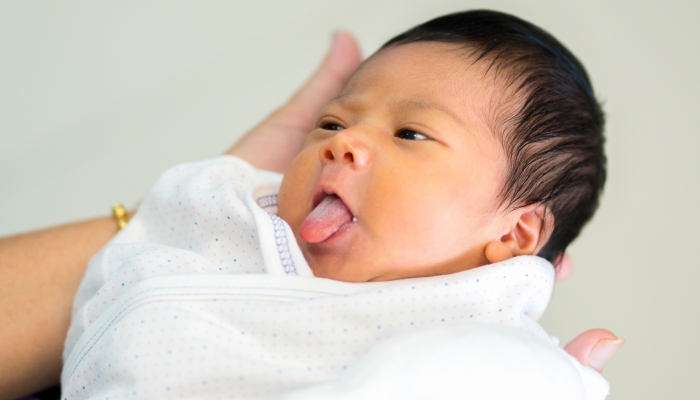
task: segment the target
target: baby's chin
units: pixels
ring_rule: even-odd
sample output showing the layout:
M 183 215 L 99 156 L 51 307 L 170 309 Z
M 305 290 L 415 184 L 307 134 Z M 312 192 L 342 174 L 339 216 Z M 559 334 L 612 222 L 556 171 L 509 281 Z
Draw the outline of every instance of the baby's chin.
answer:
M 304 252 L 305 257 L 315 277 L 355 283 L 364 282 L 374 282 L 427 277 L 453 274 L 491 264 L 483 255 L 475 254 L 463 255 L 462 257 L 422 266 L 397 264 L 396 262 L 381 262 L 375 257 L 360 257 L 356 255 L 352 257 L 342 256 L 322 257 Z
M 309 255 L 304 251 L 304 255 L 315 277 L 339 281 L 355 283 L 372 281 L 377 278 L 376 273 L 372 273 L 372 268 L 366 268 L 367 264 L 358 260 L 356 261 L 337 256 L 323 256 Z M 365 266 L 365 268 L 358 267 L 360 265 Z
M 315 277 L 346 282 L 365 282 L 366 280 L 356 274 L 354 274 L 350 271 L 348 271 L 344 268 L 312 261 L 309 265 Z
M 367 260 L 363 260 L 357 257 L 350 258 L 334 257 L 336 259 L 331 260 L 320 258 L 309 257 L 305 254 L 307 262 L 315 277 L 351 283 L 372 282 L 387 281 L 436 275 L 440 275 L 443 273 L 435 272 L 429 268 L 424 272 L 420 269 L 404 268 L 400 268 L 396 266 L 392 268 L 385 265 L 377 265 L 375 259 Z

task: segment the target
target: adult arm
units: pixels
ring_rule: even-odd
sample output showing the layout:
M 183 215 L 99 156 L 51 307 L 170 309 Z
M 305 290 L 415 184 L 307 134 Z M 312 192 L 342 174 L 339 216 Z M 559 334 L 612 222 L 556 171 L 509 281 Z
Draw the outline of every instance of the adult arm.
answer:
M 73 297 L 84 273 L 89 259 L 116 234 L 117 228 L 115 221 L 110 217 L 105 217 L 0 239 L 0 399 L 11 399 L 49 387 L 58 383 L 61 367 L 61 355 L 65 338 L 70 322 Z
M 63 345 L 70 322 L 73 299 L 90 257 L 99 251 L 117 232 L 115 221 L 109 216 L 0 239 L 0 400 L 17 398 L 57 384 L 60 376 Z M 259 168 L 283 172 L 301 147 L 314 122 L 315 114 L 330 99 L 338 94 L 346 81 L 361 62 L 358 46 L 351 35 L 341 32 L 336 35 L 328 55 L 306 84 L 284 105 L 255 127 L 227 152 L 242 158 Z

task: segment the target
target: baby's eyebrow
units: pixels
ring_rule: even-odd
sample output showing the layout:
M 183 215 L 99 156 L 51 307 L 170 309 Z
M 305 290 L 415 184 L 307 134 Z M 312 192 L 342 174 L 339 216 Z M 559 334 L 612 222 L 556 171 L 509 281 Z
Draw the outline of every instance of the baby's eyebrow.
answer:
M 430 110 L 428 109 L 436 110 L 446 115 L 460 124 L 464 126 L 464 121 L 456 114 L 453 111 L 442 105 L 434 102 L 405 99 L 395 103 L 397 108 L 419 109 Z M 361 96 L 353 93 L 349 93 L 338 96 L 329 102 L 338 102 L 341 106 L 349 108 L 354 108 L 358 106 L 361 101 Z
M 447 108 L 440 104 L 426 101 L 408 100 L 403 100 L 398 104 L 402 107 L 413 109 L 431 109 L 436 110 L 448 116 L 454 120 L 459 124 L 464 125 L 464 123 L 460 117 L 451 110 Z
M 342 94 L 330 100 L 328 103 L 332 103 L 336 102 L 341 104 L 342 105 L 346 106 L 351 105 L 347 103 L 359 102 L 359 95 L 352 93 L 345 93 L 347 94 Z

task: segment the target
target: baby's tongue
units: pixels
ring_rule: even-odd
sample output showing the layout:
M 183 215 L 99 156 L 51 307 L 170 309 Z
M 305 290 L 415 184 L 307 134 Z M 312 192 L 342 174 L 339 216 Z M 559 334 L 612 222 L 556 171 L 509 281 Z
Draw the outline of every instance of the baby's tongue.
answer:
M 332 235 L 344 224 L 351 221 L 353 217 L 347 207 L 341 199 L 335 195 L 330 195 L 322 200 L 300 225 L 299 233 L 304 240 L 308 243 L 318 243 L 324 241 Z

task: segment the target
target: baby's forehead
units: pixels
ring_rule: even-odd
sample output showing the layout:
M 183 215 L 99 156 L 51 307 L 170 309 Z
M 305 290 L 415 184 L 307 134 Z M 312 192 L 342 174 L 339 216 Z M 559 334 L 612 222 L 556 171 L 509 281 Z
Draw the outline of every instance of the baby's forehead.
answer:
M 480 59 L 474 48 L 462 44 L 425 41 L 393 46 L 381 49 L 363 62 L 348 81 L 338 97 L 334 101 L 347 102 L 361 98 L 369 93 L 382 98 L 401 95 L 405 97 L 403 104 L 414 106 L 424 103 L 438 104 L 460 115 L 471 115 L 472 119 L 477 117 L 492 126 L 496 117 L 501 109 L 512 102 L 508 93 L 508 87 L 504 84 L 507 73 L 503 69 L 493 68 L 492 60 Z
M 430 92 L 445 91 L 460 91 L 467 95 L 471 93 L 495 89 L 500 72 L 491 67 L 492 61 L 480 58 L 474 49 L 463 44 L 426 41 L 392 46 L 381 49 L 365 60 L 349 79 L 341 92 L 341 96 L 371 85 L 376 85 L 378 80 L 395 83 L 403 87 L 428 88 Z
M 437 41 L 419 41 L 409 43 L 392 45 L 380 49 L 362 62 L 356 73 L 396 62 L 403 63 L 407 62 L 422 63 L 428 61 L 431 69 L 441 72 L 457 69 L 466 74 L 473 74 L 478 75 L 482 78 L 488 78 L 493 79 L 494 75 L 489 72 L 497 72 L 492 68 L 495 64 L 494 55 L 485 53 L 482 49 L 469 43 L 456 43 Z M 398 53 L 402 57 L 395 57 Z

